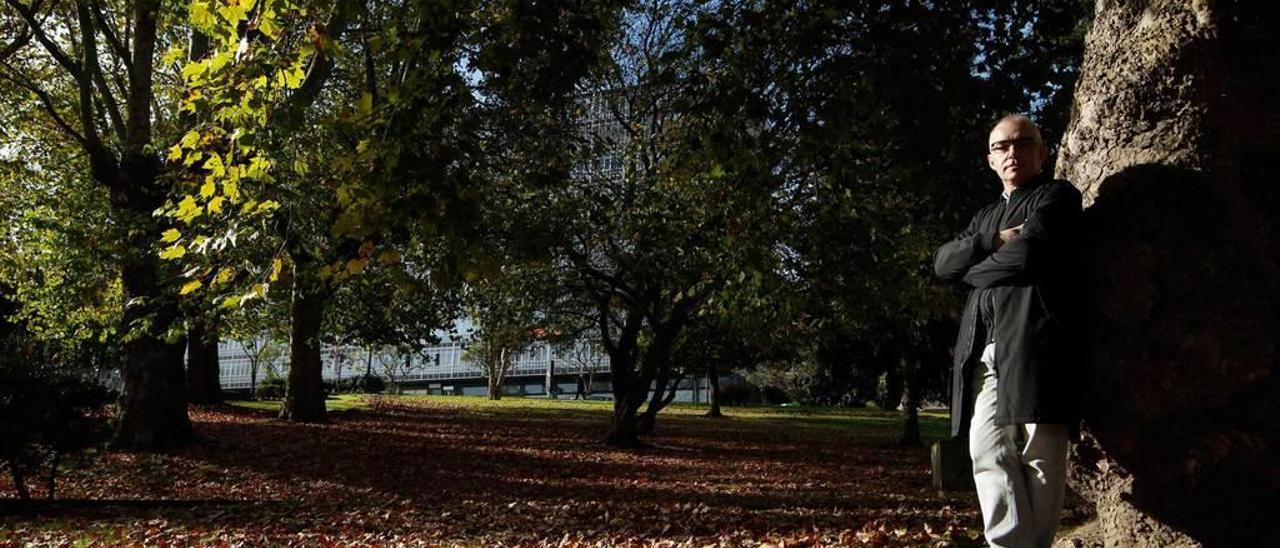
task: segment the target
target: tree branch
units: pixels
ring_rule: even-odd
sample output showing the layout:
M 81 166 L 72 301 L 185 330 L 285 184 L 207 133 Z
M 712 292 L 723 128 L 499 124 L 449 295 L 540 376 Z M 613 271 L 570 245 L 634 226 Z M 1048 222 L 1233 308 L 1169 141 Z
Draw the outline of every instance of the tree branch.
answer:
M 22 17 L 37 40 L 54 59 L 60 65 L 78 80 L 81 74 L 80 67 L 49 38 L 40 22 L 36 20 L 35 11 L 24 6 L 17 0 L 4 0 L 6 5 L 10 6 Z
M 299 121 L 302 113 L 312 105 L 319 95 L 332 72 L 335 64 L 333 58 L 318 48 L 312 60 L 303 83 L 288 99 L 284 108 L 278 110 L 274 122 Z M 344 34 L 349 22 L 354 0 L 338 0 L 333 12 L 325 26 L 331 41 L 336 41 Z
M 90 79 L 99 89 L 102 102 L 117 136 L 122 142 L 125 138 L 124 125 L 117 100 L 107 84 L 98 61 L 98 52 L 93 19 L 88 6 L 84 1 L 77 1 L 76 6 L 84 53 L 83 69 L 87 74 L 81 79 L 81 93 L 82 101 L 91 94 Z M 91 127 L 94 123 L 92 116 L 86 116 L 86 107 L 82 106 L 82 123 L 86 125 L 85 137 L 93 141 L 98 140 L 98 134 Z
M 134 0 L 133 5 L 133 20 L 136 26 L 133 36 L 133 56 L 128 63 L 130 67 L 129 92 L 127 96 L 127 109 L 125 155 L 143 155 L 147 146 L 151 144 L 151 103 L 153 91 L 154 51 L 156 36 L 158 2 L 154 0 Z
M 28 28 L 27 30 L 18 36 L 9 44 L 0 49 L 0 62 L 19 51 L 31 42 L 30 41 L 33 35 Z
M 49 93 L 22 78 L 15 76 L 19 73 L 6 63 L 0 60 L 0 67 L 4 68 L 4 72 L 0 72 L 0 76 L 30 91 L 39 98 L 43 109 L 53 122 L 64 132 L 82 146 L 86 146 L 86 141 L 83 135 L 76 131 L 59 113 Z
M 93 14 L 98 23 L 98 27 L 102 32 L 113 52 L 122 59 L 127 60 L 131 58 L 130 53 L 126 45 L 119 39 L 119 35 L 113 29 L 102 8 L 102 4 L 101 0 L 93 0 L 92 3 Z M 132 69 L 126 63 L 126 71 Z

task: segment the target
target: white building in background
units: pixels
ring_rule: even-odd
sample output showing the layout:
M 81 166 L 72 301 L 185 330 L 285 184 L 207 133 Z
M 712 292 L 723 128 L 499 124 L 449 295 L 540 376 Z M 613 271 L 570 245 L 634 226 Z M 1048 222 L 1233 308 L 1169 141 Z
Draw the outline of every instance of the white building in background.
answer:
M 402 352 L 392 349 L 364 348 L 356 346 L 321 346 L 322 378 L 329 383 L 339 379 L 353 379 L 369 374 L 381 377 L 385 381 L 407 386 L 413 391 L 480 395 L 484 393 L 484 374 L 480 367 L 463 358 L 467 343 L 463 341 L 450 341 L 425 348 L 422 352 Z M 596 374 L 609 372 L 608 356 L 585 341 L 579 341 L 576 346 L 558 351 L 546 343 L 535 343 L 517 358 L 507 375 L 508 381 L 520 391 L 544 393 L 548 374 L 554 375 L 557 388 L 561 393 L 571 394 L 577 390 L 575 375 L 581 370 Z M 260 355 L 256 377 L 258 385 L 270 376 L 287 377 L 289 365 L 288 341 L 249 341 L 245 344 L 232 340 L 223 340 L 219 345 L 220 382 L 223 390 L 248 390 L 253 382 L 251 352 L 263 345 L 275 345 Z M 535 385 L 543 388 L 531 390 Z

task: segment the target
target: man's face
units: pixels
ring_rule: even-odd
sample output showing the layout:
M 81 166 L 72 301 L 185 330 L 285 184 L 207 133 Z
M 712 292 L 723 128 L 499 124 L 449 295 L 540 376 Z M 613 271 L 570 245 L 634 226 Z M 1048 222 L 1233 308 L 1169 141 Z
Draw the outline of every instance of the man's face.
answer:
M 1047 150 L 1043 145 L 1039 131 L 1034 125 L 1024 120 L 1015 120 L 1001 121 L 990 133 L 988 143 L 988 162 L 990 167 L 1001 179 L 1004 183 L 1015 187 L 1031 179 L 1041 172 L 1042 166 L 1048 154 Z

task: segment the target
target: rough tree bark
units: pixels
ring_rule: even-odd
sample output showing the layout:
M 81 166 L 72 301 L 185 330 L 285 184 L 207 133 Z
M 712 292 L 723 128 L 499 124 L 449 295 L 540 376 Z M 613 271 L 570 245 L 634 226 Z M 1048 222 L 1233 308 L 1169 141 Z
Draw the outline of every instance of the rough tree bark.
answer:
M 288 376 L 285 401 L 281 407 L 280 418 L 296 422 L 323 422 L 327 420 L 322 375 L 321 345 L 320 336 L 322 318 L 326 297 L 318 283 L 309 276 L 307 263 L 297 264 L 299 258 L 295 258 L 295 272 L 291 306 L 290 347 L 290 368 Z
M 1280 233 L 1280 189 L 1273 180 L 1280 171 L 1280 71 L 1276 8 L 1272 2 L 1193 2 L 1099 0 L 1056 173 L 1084 191 L 1089 221 L 1088 285 L 1090 296 L 1085 436 L 1073 449 L 1072 487 L 1095 504 L 1107 546 L 1259 545 L 1280 535 L 1280 425 L 1280 377 L 1277 373 L 1280 326 Z
M 182 446 L 194 438 L 194 432 L 188 417 L 183 357 L 185 341 L 168 342 L 162 332 L 180 320 L 176 301 L 160 284 L 158 259 L 151 249 L 160 236 L 154 222 L 136 221 L 130 225 L 148 228 L 134 231 L 127 237 L 121 277 L 125 303 L 122 323 L 126 328 L 150 324 L 151 329 L 126 338 L 123 348 L 123 387 L 119 401 L 120 411 L 112 446 L 119 449 L 150 449 Z M 112 192 L 113 205 L 119 217 L 149 217 L 161 201 L 141 200 L 150 192 L 135 188 Z M 124 178 L 136 170 L 144 172 L 132 180 L 155 176 L 154 168 L 139 167 L 126 168 Z M 135 163 L 150 164 L 149 158 L 135 158 Z

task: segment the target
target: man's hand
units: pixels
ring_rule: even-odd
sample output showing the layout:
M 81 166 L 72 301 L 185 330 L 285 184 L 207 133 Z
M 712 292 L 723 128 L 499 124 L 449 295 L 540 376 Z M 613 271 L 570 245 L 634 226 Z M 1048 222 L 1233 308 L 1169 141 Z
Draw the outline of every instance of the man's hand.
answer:
M 997 250 L 1005 244 L 1019 237 L 1022 229 L 1025 224 L 1025 223 L 1000 231 L 995 235 L 993 243 L 993 250 Z

